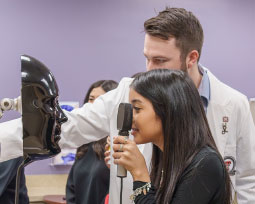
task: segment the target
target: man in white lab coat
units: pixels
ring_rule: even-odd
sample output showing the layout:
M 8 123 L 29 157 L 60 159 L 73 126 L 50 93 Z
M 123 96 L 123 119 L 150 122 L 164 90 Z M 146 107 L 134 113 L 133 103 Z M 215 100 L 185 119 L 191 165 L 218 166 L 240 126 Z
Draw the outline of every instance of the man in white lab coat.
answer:
M 201 53 L 203 41 L 203 30 L 198 20 L 192 13 L 180 8 L 167 8 L 157 16 L 146 21 L 144 25 L 146 33 L 144 47 L 144 54 L 146 58 L 146 62 L 147 70 L 159 68 L 176 69 L 180 69 L 188 73 L 194 82 L 199 91 L 207 116 L 212 133 L 218 148 L 223 157 L 232 181 L 234 189 L 237 194 L 237 199 L 239 204 L 255 204 L 255 128 L 253 123 L 247 98 L 237 91 L 229 87 L 221 82 L 207 69 L 198 64 Z M 117 89 L 111 91 L 100 97 L 92 104 L 86 104 L 81 108 L 66 114 L 69 120 L 62 125 L 62 138 L 60 142 L 62 146 L 77 147 L 82 144 L 101 139 L 109 134 L 111 138 L 119 133 L 116 128 L 117 112 L 119 103 L 124 102 L 128 102 L 129 92 L 129 86 L 132 81 L 130 78 L 123 78 Z M 2 147 L 9 146 L 12 142 L 7 145 L 9 138 L 4 136 L 13 134 L 17 139 L 13 139 L 13 144 L 21 138 L 21 131 L 13 131 L 13 126 L 20 127 L 21 125 L 20 120 L 8 122 L 0 125 L 0 142 L 3 142 Z M 120 180 L 116 176 L 116 167 L 111 160 L 110 199 L 110 204 L 119 204 Z M 132 177 L 128 173 L 128 177 L 124 179 L 123 202 L 125 204 L 132 203 L 128 196 L 132 194 Z M 22 153 L 22 148 L 20 148 L 20 144 L 16 142 L 17 146 L 14 152 L 5 154 L 8 150 L 2 148 L 2 155 L 0 161 L 13 158 Z M 151 154 L 151 144 L 139 145 L 139 149 L 143 154 L 148 165 L 150 164 Z

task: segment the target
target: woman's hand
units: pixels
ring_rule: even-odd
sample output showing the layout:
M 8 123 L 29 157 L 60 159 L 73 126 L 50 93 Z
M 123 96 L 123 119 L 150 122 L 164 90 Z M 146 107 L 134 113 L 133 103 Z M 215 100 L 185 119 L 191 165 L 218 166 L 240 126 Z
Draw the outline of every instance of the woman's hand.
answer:
M 147 167 L 143 156 L 139 150 L 135 142 L 124 137 L 123 136 L 119 136 L 113 140 L 113 146 L 114 154 L 113 152 L 114 163 L 117 164 L 121 165 L 130 172 L 133 177 L 133 180 L 136 181 L 150 182 L 150 179 Z
M 107 142 L 105 146 L 105 151 L 104 156 L 105 156 L 104 160 L 107 167 L 110 169 L 110 163 L 109 165 L 110 157 L 110 136 L 107 137 Z

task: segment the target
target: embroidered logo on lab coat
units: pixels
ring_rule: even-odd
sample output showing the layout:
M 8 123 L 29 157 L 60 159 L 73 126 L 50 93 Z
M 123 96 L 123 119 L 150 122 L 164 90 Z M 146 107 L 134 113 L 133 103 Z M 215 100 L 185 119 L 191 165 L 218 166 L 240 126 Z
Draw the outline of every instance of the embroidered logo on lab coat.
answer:
M 226 156 L 225 158 L 224 156 L 224 161 L 226 168 L 227 172 L 228 170 L 229 175 L 235 175 L 236 170 L 235 169 L 236 165 L 236 161 L 234 157 L 230 156 Z
M 222 134 L 224 134 L 228 132 L 227 127 L 228 121 L 229 123 L 229 118 L 226 116 L 223 117 L 222 130 Z

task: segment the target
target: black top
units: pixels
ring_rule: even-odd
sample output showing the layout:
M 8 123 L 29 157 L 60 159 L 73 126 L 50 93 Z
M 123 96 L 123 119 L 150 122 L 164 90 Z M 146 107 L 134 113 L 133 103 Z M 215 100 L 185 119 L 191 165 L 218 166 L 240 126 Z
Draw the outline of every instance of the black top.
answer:
M 223 204 L 224 202 L 222 198 L 224 196 L 225 182 L 225 172 L 223 164 L 216 152 L 209 147 L 205 147 L 195 156 L 191 163 L 184 171 L 179 180 L 171 202 L 171 204 Z M 143 193 L 136 197 L 135 202 L 137 204 L 150 204 L 155 203 L 156 188 L 152 186 L 151 190 L 145 195 Z M 133 188 L 134 190 L 146 184 L 146 183 L 138 181 L 133 182 Z
M 20 157 L 13 159 L 3 162 L 0 163 L 0 204 L 14 204 L 15 202 L 15 198 L 16 178 L 17 170 L 19 166 L 22 162 L 23 161 L 23 157 Z M 29 203 L 29 199 L 27 193 L 27 189 L 25 183 L 24 167 L 21 171 L 20 179 L 19 200 L 19 204 L 27 204 Z
M 91 143 L 85 155 L 80 159 L 76 160 L 70 171 L 67 182 L 66 189 L 66 199 L 68 204 L 101 204 L 103 201 L 109 190 L 110 171 L 106 165 L 105 166 L 104 160 L 99 160 L 92 148 L 92 143 Z

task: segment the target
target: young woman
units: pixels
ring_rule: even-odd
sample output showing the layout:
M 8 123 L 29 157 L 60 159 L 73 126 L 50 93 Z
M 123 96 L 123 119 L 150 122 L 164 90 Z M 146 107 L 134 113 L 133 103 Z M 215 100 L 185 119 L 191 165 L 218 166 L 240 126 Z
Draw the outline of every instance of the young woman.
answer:
M 225 167 L 224 163 L 217 149 L 209 128 L 202 103 L 199 103 L 200 97 L 195 86 L 189 77 L 183 71 L 173 71 L 165 69 L 159 69 L 147 72 L 135 78 L 131 85 L 129 99 L 133 107 L 133 117 L 132 134 L 134 137 L 134 141 L 122 137 L 118 137 L 113 141 L 114 159 L 114 163 L 123 165 L 132 174 L 134 182 L 133 187 L 134 193 L 131 197 L 136 204 L 164 203 L 179 204 L 230 204 L 231 200 L 231 194 L 230 179 Z M 151 164 L 150 176 L 144 158 L 135 144 L 149 143 L 149 142 L 153 143 L 153 154 Z
M 86 204 L 90 203 L 97 204 L 101 204 L 109 191 L 109 186 L 110 172 L 104 162 L 104 147 L 106 143 L 106 137 L 98 141 L 83 145 L 77 149 L 76 159 L 74 164 L 72 167 L 68 177 L 66 188 L 66 199 L 68 204 Z M 101 80 L 92 84 L 89 89 L 84 99 L 84 103 L 93 103 L 96 98 L 105 93 L 117 87 L 118 83 L 112 80 Z

